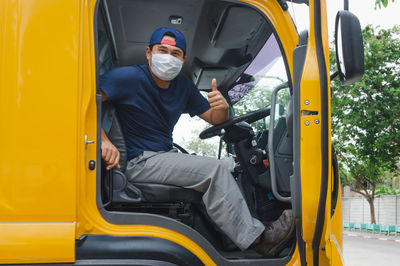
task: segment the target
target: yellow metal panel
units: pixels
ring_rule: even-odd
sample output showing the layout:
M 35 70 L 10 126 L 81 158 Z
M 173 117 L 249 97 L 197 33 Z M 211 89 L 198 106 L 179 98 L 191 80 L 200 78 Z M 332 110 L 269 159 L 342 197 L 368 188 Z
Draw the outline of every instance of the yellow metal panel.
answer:
M 297 246 L 296 247 L 292 255 L 290 261 L 285 265 L 290 266 L 301 266 L 300 257 L 300 256 Z
M 336 210 L 332 218 L 331 223 L 331 231 L 329 236 L 331 249 L 332 249 L 332 265 L 343 265 L 344 262 L 343 257 L 343 228 L 342 205 L 340 177 L 339 180 L 339 184 L 338 199 L 336 207 Z
M 76 239 L 85 234 L 104 234 L 118 236 L 146 236 L 163 238 L 174 242 L 184 247 L 189 250 L 194 254 L 206 265 L 216 265 L 206 252 L 199 246 L 189 238 L 172 230 L 160 227 L 147 225 L 117 225 L 111 224 L 104 220 L 98 210 L 96 203 L 96 176 L 94 171 L 91 171 L 83 164 L 79 166 L 78 177 L 78 199 L 79 205 L 78 214 L 78 222 L 76 234 Z M 94 12 L 95 0 L 83 1 L 82 14 L 82 30 L 80 38 L 80 44 L 81 50 L 86 52 L 81 54 L 80 63 L 80 82 L 86 90 L 78 95 L 80 110 L 80 119 L 78 129 L 78 136 L 88 135 L 91 140 L 96 140 L 96 114 L 95 91 L 96 87 L 95 80 L 95 66 L 93 30 Z M 292 52 L 298 41 L 298 37 L 288 13 L 282 11 L 278 4 L 273 1 L 250 1 L 248 2 L 256 6 L 266 13 L 277 30 L 278 35 L 285 40 L 282 45 L 287 55 L 288 67 L 292 69 Z M 84 145 L 78 145 L 78 161 L 86 160 L 91 160 L 96 158 L 96 145 L 90 146 L 85 152 Z M 298 265 L 298 256 L 294 256 L 293 262 L 289 263 L 292 265 Z
M 293 64 L 293 51 L 298 43 L 298 35 L 292 19 L 288 11 L 283 11 L 278 2 L 279 1 L 257 0 L 241 0 L 256 7 L 266 15 L 270 21 L 277 34 L 277 38 L 281 43 L 283 49 L 283 53 L 286 58 L 291 77 L 293 78 L 293 70 L 292 72 Z
M 43 0 L 33 1 L 1 0 L 0 6 L 0 111 L 2 118 L 0 125 L 0 136 L 2 143 L 0 158 L 0 222 L 75 222 L 76 208 L 76 179 L 77 115 L 78 71 L 79 1 L 68 0 L 63 1 Z
M 75 243 L 74 239 L 75 223 L 0 223 L 0 263 L 17 263 L 66 262 L 72 262 L 75 260 L 74 255 Z
M 300 103 L 301 113 L 306 110 L 319 112 L 317 116 L 301 116 L 301 152 L 300 157 L 301 161 L 300 165 L 302 186 L 302 204 L 303 226 L 303 237 L 306 242 L 312 241 L 315 225 L 316 216 L 318 207 L 318 202 L 320 189 L 321 171 L 321 127 L 320 123 L 315 123 L 315 119 L 321 121 L 320 115 L 321 111 L 320 100 L 320 87 L 318 63 L 317 59 L 314 33 L 313 1 L 310 1 L 310 31 L 306 59 L 304 67 L 300 90 Z
M 310 1 L 310 21 L 309 40 L 307 50 L 307 54 L 300 89 L 301 127 L 301 144 L 300 161 L 302 188 L 302 205 L 303 227 L 303 238 L 306 243 L 307 262 L 311 265 L 313 264 L 312 253 L 313 253 L 311 244 L 313 239 L 320 195 L 321 179 L 321 107 L 321 102 L 320 83 L 318 63 L 316 52 L 316 46 L 314 22 L 314 1 Z M 329 171 L 328 177 L 328 195 L 325 203 L 326 205 L 324 227 L 320 245 L 325 247 L 326 252 L 320 249 L 320 265 L 329 265 L 331 262 L 331 246 L 328 240 L 331 225 L 330 220 L 331 194 L 331 171 Z M 322 73 L 328 77 L 327 83 L 328 97 L 328 114 L 330 114 L 330 94 L 328 38 L 325 1 L 321 1 L 321 30 L 326 67 L 327 73 Z M 303 115 L 303 111 L 317 111 L 319 115 L 311 116 Z M 331 157 L 327 158 L 329 167 L 331 170 Z M 329 156 L 330 154 L 330 134 L 328 140 Z M 328 122 L 328 130 L 330 133 L 330 119 Z M 328 115 L 329 120 L 331 115 Z
M 73 245 L 70 236 L 74 234 L 74 223 L 3 223 L 18 221 L 29 222 L 42 221 L 75 221 L 75 178 L 78 174 L 79 224 L 75 237 L 82 234 L 137 235 L 160 237 L 173 241 L 187 248 L 200 258 L 207 265 L 214 264 L 207 254 L 192 240 L 171 230 L 155 226 L 137 225 L 118 226 L 107 223 L 99 214 L 96 204 L 96 180 L 95 171 L 89 171 L 86 164 L 88 160 L 96 158 L 96 145 L 91 145 L 86 152 L 83 142 L 84 136 L 88 135 L 91 140 L 96 140 L 96 131 L 95 74 L 93 28 L 94 0 L 80 1 L 54 1 L 50 0 L 26 1 L 0 1 L 0 98 L 2 102 L 0 110 L 4 115 L 0 128 L 1 136 L 4 141 L 0 158 L 0 223 L 1 232 L 6 232 L 0 236 L 1 244 L 7 243 L 10 258 L 38 259 L 29 262 L 46 261 L 73 261 Z M 248 1 L 267 14 L 276 30 L 286 54 L 289 68 L 293 68 L 291 54 L 297 42 L 297 36 L 288 13 L 282 12 L 276 1 Z M 311 75 L 307 78 L 313 89 L 318 79 Z M 55 253 L 45 253 L 49 244 Z M 33 246 L 37 248 L 26 248 L 21 254 L 19 247 Z M 308 63 L 309 70 L 313 71 L 312 62 L 315 58 Z M 310 99 L 319 96 L 309 93 Z M 294 266 L 297 260 L 295 255 L 292 260 Z M 311 174 L 318 170 L 312 169 Z

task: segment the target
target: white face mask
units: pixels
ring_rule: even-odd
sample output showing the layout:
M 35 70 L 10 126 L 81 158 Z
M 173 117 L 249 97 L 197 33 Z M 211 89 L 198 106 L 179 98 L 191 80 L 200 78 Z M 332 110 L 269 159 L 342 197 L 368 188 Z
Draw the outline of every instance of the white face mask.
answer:
M 173 79 L 178 75 L 181 70 L 183 63 L 181 60 L 171 55 L 167 54 L 152 54 L 152 60 L 150 68 L 154 75 L 155 75 L 160 79 L 165 81 L 169 81 Z

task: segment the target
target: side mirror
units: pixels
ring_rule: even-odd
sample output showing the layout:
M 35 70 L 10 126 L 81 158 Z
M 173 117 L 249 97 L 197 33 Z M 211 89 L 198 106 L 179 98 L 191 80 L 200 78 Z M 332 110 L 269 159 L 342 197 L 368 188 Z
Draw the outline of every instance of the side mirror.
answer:
M 342 85 L 350 85 L 361 79 L 364 73 L 364 51 L 362 35 L 360 23 L 357 17 L 349 11 L 342 10 L 337 13 L 335 27 L 335 35 L 336 57 L 338 64 L 339 77 Z

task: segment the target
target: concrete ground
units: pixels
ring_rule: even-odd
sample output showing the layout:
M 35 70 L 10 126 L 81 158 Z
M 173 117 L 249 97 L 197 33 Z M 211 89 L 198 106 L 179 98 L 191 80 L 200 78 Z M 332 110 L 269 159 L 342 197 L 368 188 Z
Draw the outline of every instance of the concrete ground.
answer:
M 400 265 L 400 236 L 374 235 L 370 233 L 350 232 L 346 230 L 343 236 L 343 252 L 345 264 L 347 266 L 383 266 Z

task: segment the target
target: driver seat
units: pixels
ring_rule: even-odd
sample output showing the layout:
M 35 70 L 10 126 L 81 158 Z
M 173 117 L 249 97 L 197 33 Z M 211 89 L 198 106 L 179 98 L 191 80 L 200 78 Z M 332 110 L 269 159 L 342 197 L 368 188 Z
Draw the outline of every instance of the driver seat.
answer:
M 106 172 L 105 167 L 102 167 L 102 185 L 105 190 L 106 195 L 102 194 L 109 200 L 105 205 L 119 205 L 130 205 L 136 203 L 189 203 L 200 204 L 202 197 L 202 193 L 194 190 L 171 185 L 151 183 L 134 183 L 128 182 L 128 180 L 124 173 L 127 165 L 127 152 L 123 135 L 119 123 L 115 114 L 115 107 L 109 103 L 105 102 L 102 109 L 102 126 L 109 139 L 120 152 L 120 169 L 114 168 Z

